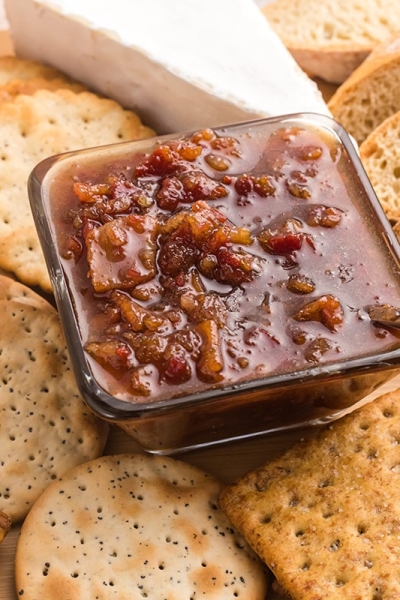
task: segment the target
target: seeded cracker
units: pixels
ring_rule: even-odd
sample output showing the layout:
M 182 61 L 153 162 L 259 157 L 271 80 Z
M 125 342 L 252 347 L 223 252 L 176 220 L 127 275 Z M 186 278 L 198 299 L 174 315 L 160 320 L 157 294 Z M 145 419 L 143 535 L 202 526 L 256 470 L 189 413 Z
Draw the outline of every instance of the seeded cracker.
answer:
M 55 309 L 43 299 L 24 286 L 0 275 L 0 308 L 2 319 L 0 334 L 0 508 L 15 522 L 24 518 L 33 503 L 49 483 L 73 466 L 100 455 L 106 442 L 108 427 L 94 416 L 85 406 L 79 394 L 68 356 L 58 315 Z
M 218 509 L 217 500 L 222 484 L 198 468 L 172 458 L 137 454 L 100 457 L 69 471 L 61 480 L 51 484 L 33 507 L 23 526 L 16 553 L 16 585 L 18 597 L 30 600 L 41 598 L 48 600 L 126 599 L 135 600 L 187 600 L 201 598 L 209 600 L 264 600 L 267 591 L 264 567 L 233 528 L 224 514 Z
M 246 475 L 235 484 L 227 487 L 220 496 L 220 505 L 253 548 L 273 571 L 279 583 L 294 600 L 393 600 L 400 597 L 400 390 L 387 394 L 338 421 L 323 431 L 318 438 L 296 444 L 279 458 Z
M 13 273 L 26 285 L 40 285 L 45 291 L 51 291 L 50 281 L 31 213 L 27 191 L 27 181 L 30 173 L 37 163 L 52 155 L 72 150 L 149 137 L 155 133 L 143 125 L 135 113 L 125 110 L 113 100 L 101 98 L 89 92 L 76 93 L 69 89 L 49 90 L 42 89 L 30 95 L 21 94 L 0 103 L 0 268 Z

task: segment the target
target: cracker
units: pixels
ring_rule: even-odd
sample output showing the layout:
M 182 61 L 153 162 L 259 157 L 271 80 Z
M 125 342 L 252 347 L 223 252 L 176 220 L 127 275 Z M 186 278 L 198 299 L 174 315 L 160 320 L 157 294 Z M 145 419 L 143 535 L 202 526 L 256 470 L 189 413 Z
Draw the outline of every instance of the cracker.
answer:
M 79 394 L 67 351 L 58 314 L 52 306 L 31 291 L 20 295 L 20 285 L 12 282 L 8 286 L 6 277 L 1 277 L 0 284 L 0 302 L 2 321 L 0 333 L 0 449 L 0 507 L 15 521 L 21 520 L 48 484 L 70 468 L 102 453 L 107 437 L 108 426 L 92 414 L 86 407 Z
M 400 597 L 400 389 L 384 395 L 324 429 L 318 437 L 297 444 L 278 458 L 244 476 L 235 484 L 226 487 L 219 498 L 220 505 L 257 553 L 273 571 L 279 583 L 294 600 L 337 599 L 387 600 Z
M 44 310 L 49 310 L 49 303 L 40 295 L 25 285 L 7 276 L 0 274 L 0 301 L 9 300 L 17 301 L 24 304 L 28 304 L 32 306 L 35 306 Z
M 9 516 L 1 510 L 0 511 L 0 543 L 2 542 L 9 531 L 10 531 L 11 527 L 11 520 Z
M 86 91 L 85 87 L 78 83 L 69 81 L 61 77 L 49 79 L 42 77 L 36 77 L 29 79 L 13 79 L 6 82 L 0 86 L 0 101 L 9 100 L 20 94 L 26 94 L 31 95 L 39 90 L 44 89 L 52 91 L 60 89 L 69 89 L 76 92 Z
M 76 93 L 70 90 L 63 89 L 55 91 L 40 90 L 31 95 L 20 94 L 10 100 L 0 102 L 0 137 L 2 141 L 0 156 L 0 267 L 16 275 L 19 280 L 28 285 L 37 285 L 46 291 L 51 291 L 51 284 L 32 217 L 26 188 L 28 176 L 36 164 L 48 156 L 76 149 L 148 137 L 154 134 L 152 130 L 144 126 L 135 113 L 125 110 L 114 101 L 98 97 L 90 92 Z
M 32 60 L 24 59 L 14 56 L 0 56 L 0 85 L 3 85 L 13 79 L 20 79 L 27 80 L 38 77 L 49 79 L 61 78 L 65 80 L 69 79 L 57 69 Z
M 111 598 L 189 600 L 199 598 L 264 600 L 267 589 L 264 568 L 216 504 L 221 487 L 219 481 L 198 468 L 172 458 L 137 454 L 122 454 L 93 460 L 70 471 L 60 480 L 51 484 L 35 504 L 23 525 L 16 552 L 16 584 L 18 596 L 28 600 L 36 598 L 85 600 L 92 597 L 101 600 Z

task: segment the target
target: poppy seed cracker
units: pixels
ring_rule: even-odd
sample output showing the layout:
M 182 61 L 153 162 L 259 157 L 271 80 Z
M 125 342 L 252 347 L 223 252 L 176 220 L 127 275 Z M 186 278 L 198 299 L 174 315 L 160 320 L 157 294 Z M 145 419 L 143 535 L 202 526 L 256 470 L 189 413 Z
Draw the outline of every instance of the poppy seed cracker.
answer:
M 2 318 L 0 333 L 0 417 L 0 508 L 15 522 L 23 519 L 35 500 L 49 484 L 70 468 L 102 453 L 107 439 L 108 425 L 96 417 L 85 405 L 78 390 L 65 342 L 58 314 L 50 304 L 25 286 L 4 276 L 0 276 L 0 307 Z
M 138 454 L 123 454 L 98 458 L 71 470 L 58 481 L 51 484 L 34 505 L 23 525 L 16 552 L 16 587 L 18 596 L 28 600 L 40 598 L 85 600 L 89 598 L 104 600 L 113 598 L 139 600 L 184 600 L 204 598 L 211 600 L 264 600 L 267 590 L 265 568 L 217 506 L 217 498 L 222 486 L 219 481 L 199 468 L 172 458 Z

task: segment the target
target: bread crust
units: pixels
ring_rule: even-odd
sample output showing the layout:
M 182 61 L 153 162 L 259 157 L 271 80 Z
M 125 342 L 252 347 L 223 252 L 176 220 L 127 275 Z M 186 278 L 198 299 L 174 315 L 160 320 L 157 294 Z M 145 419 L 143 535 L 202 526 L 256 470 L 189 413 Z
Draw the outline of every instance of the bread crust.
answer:
M 400 221 L 400 182 L 399 178 L 400 168 L 400 149 L 398 143 L 400 132 L 400 110 L 387 118 L 375 129 L 371 133 L 360 146 L 360 157 L 364 167 L 388 219 L 395 221 Z
M 325 48 L 317 49 L 311 47 L 302 49 L 287 47 L 296 61 L 311 78 L 320 77 L 326 81 L 335 84 L 340 84 L 345 81 L 370 53 L 370 49 L 360 48 L 352 50 L 345 50 L 338 47 L 329 49 Z
M 328 106 L 336 120 L 340 122 L 356 140 L 358 143 L 362 143 L 373 130 L 392 114 L 400 109 L 400 33 L 396 33 L 387 43 L 380 44 L 336 91 L 329 101 Z

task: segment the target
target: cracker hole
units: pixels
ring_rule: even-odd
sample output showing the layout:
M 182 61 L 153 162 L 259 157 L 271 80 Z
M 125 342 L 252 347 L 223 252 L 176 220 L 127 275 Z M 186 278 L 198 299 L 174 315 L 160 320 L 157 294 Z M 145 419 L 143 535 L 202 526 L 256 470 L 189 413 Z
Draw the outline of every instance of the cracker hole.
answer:
M 384 411 L 382 412 L 384 413 L 382 413 L 385 418 L 393 418 L 393 416 L 394 416 L 392 411 L 386 410 Z
M 330 545 L 329 550 L 331 552 L 337 552 L 339 549 L 341 544 L 340 540 L 336 540 Z
M 380 452 L 376 449 L 370 449 L 367 455 L 367 459 L 372 460 L 378 457 L 379 453 Z
M 271 523 L 272 519 L 273 518 L 269 515 L 264 515 L 260 520 L 260 524 L 267 524 Z
M 74 578 L 78 578 L 79 576 L 80 575 L 76 572 L 72 572 L 74 573 L 71 573 L 71 577 Z
M 318 488 L 325 488 L 331 486 L 331 484 L 330 480 L 326 479 L 327 480 L 321 480 L 318 484 Z
M 367 569 L 371 569 L 373 566 L 373 561 L 371 560 L 366 560 L 364 561 L 364 565 Z
M 344 587 L 346 583 L 347 582 L 343 579 L 337 579 L 336 582 L 336 587 Z
M 304 563 L 303 564 L 300 568 L 300 570 L 305 571 L 303 572 L 309 571 L 310 567 L 310 563 L 308 561 Z
M 367 528 L 364 524 L 359 524 L 357 530 L 359 535 L 362 535 L 366 533 Z
M 367 431 L 369 428 L 370 427 L 368 423 L 361 423 L 360 425 L 360 429 L 364 431 Z
M 304 530 L 300 529 L 302 530 L 297 530 L 295 534 L 296 536 L 297 537 L 302 537 L 304 534 Z
M 298 505 L 300 501 L 298 497 L 297 496 L 293 496 L 290 500 L 289 503 L 289 507 L 294 507 Z

